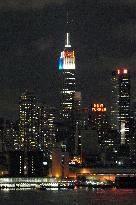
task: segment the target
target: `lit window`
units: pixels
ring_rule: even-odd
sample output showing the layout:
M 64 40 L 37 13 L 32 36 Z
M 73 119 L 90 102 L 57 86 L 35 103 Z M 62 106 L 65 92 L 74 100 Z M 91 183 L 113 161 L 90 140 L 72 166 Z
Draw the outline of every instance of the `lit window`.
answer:
M 127 74 L 128 70 L 126 69 L 124 69 L 124 74 Z
M 117 73 L 120 74 L 120 70 L 118 68 Z

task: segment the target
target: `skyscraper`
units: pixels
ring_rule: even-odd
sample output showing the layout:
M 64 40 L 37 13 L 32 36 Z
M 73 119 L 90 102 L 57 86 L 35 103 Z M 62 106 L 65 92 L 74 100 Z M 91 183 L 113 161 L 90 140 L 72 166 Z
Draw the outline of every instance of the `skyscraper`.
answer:
M 131 104 L 131 118 L 130 123 L 131 121 L 130 125 L 130 129 L 131 141 L 130 146 L 131 144 L 130 148 L 130 152 L 132 161 L 131 162 L 132 164 L 136 164 L 136 99 L 134 99 Z
M 113 129 L 117 129 L 119 131 L 120 135 L 120 144 L 123 145 L 130 145 L 130 124 L 129 126 L 130 120 L 130 77 L 129 70 L 126 68 L 119 68 L 115 70 L 112 75 L 112 97 L 111 116 L 111 125 Z
M 27 91 L 26 91 L 21 95 L 20 102 L 20 108 L 19 112 L 20 116 L 19 121 L 19 140 L 20 150 L 25 151 L 35 151 L 40 148 L 39 147 L 38 130 L 38 121 L 36 106 L 36 99 L 32 94 Z
M 94 104 L 93 104 L 89 118 L 90 126 L 90 128 L 97 131 L 98 141 L 98 146 L 99 156 L 103 165 L 105 165 L 110 162 L 112 164 L 114 164 L 116 160 L 116 157 L 118 149 L 117 150 L 119 143 L 119 136 L 117 131 L 115 130 L 111 130 L 111 126 L 110 126 L 108 113 L 107 109 L 104 104 L 100 103 L 96 103 Z
M 70 118 L 72 106 L 72 102 L 73 96 L 75 92 L 76 87 L 75 78 L 75 53 L 71 46 L 70 39 L 70 34 L 68 33 L 66 33 L 65 40 L 65 44 L 64 51 L 61 52 L 61 55 L 59 59 L 59 68 L 61 75 L 62 79 L 61 96 L 61 119 L 66 120 L 67 120 Z
M 111 93 L 111 128 L 114 130 L 118 130 L 119 132 L 119 86 L 118 79 L 116 75 L 116 74 L 115 70 L 112 74 L 111 83 L 112 87 L 111 85 L 112 88 Z
M 39 110 L 37 106 L 36 105 L 36 99 L 33 95 L 33 94 L 27 91 L 26 91 L 21 95 L 20 99 L 19 120 L 19 152 L 17 152 L 11 153 L 10 158 L 11 156 L 11 162 L 14 157 L 17 157 L 17 161 L 18 162 L 14 161 L 14 164 L 18 163 L 18 171 L 15 175 L 22 176 L 42 176 L 43 158 L 43 135 L 41 135 L 41 125 L 39 117 Z M 11 168 L 11 175 L 14 175 L 14 169 L 12 170 Z M 17 156 L 19 155 L 20 157 Z
M 108 148 L 113 146 L 113 142 L 112 141 L 109 137 L 109 126 L 107 113 L 107 109 L 104 104 L 100 103 L 96 103 L 92 105 L 91 110 L 89 117 L 89 122 L 91 129 L 96 130 L 98 133 L 98 142 L 99 148 L 101 152 L 106 152 Z
M 55 145 L 56 141 L 56 134 L 55 121 L 56 109 L 53 107 L 42 105 L 41 105 L 37 107 L 39 114 L 39 134 L 43 140 L 42 147 L 43 147 L 43 151 L 46 152 L 47 156 L 50 157 L 51 157 L 52 149 Z
M 74 94 L 73 99 L 72 114 L 71 118 L 72 117 L 73 136 L 71 140 L 70 140 L 71 142 L 70 146 L 71 148 L 71 152 L 73 149 L 74 154 L 77 156 L 81 156 L 82 148 L 81 137 L 82 139 L 81 134 L 81 130 L 83 125 L 82 112 L 82 99 L 81 92 L 77 92 L 77 90 Z

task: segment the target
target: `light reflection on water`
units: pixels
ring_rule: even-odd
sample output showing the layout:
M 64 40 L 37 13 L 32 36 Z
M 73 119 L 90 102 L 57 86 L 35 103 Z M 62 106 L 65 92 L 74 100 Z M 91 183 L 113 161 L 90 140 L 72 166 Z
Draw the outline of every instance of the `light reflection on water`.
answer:
M 43 191 L 39 190 L 5 190 L 0 191 L 0 205 L 52 205 L 135 205 L 136 203 L 136 189 L 77 189 L 75 190 L 47 190 Z

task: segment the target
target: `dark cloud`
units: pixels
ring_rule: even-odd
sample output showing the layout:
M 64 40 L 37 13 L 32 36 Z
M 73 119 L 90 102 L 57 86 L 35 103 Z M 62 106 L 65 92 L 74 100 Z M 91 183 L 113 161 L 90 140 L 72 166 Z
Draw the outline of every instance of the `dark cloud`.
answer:
M 116 4 L 114 3 L 118 4 L 122 5 L 120 4 L 125 5 L 136 5 L 136 1 L 134 0 L 99 0 L 99 2 L 111 4 L 109 5 L 114 4 Z
M 56 4 L 60 5 L 65 3 L 67 1 L 65 0 L 1 0 L 0 3 L 0 9 L 13 9 L 18 10 L 22 9 L 20 10 L 33 9 L 39 9 L 43 8 L 48 5 L 52 4 Z
M 132 97 L 134 98 L 136 94 L 135 75 L 136 77 L 136 15 L 136 1 L 132 0 L 75 0 L 45 0 L 32 0 L 28 1 L 22 0 L 0 0 L 0 8 L 11 8 L 5 12 L 1 9 L 0 16 L 0 61 L 1 65 L 0 74 L 0 89 L 2 90 L 0 100 L 0 113 L 12 113 L 16 110 L 19 96 L 27 88 L 33 91 L 41 97 L 39 98 L 43 100 L 48 104 L 57 105 L 58 101 L 60 81 L 59 82 L 58 61 L 60 53 L 64 47 L 64 41 L 66 13 L 66 3 L 68 3 L 69 11 L 69 16 L 72 22 L 69 29 L 71 33 L 71 41 L 76 53 L 76 59 L 77 75 L 78 89 L 82 91 L 83 101 L 88 105 L 97 100 L 109 104 L 110 98 L 110 85 L 111 71 L 117 67 L 124 66 L 129 68 L 131 72 L 132 86 Z M 11 96 L 12 102 L 10 102 L 8 96 Z
M 47 50 L 51 48 L 52 48 L 53 44 L 53 38 L 50 36 L 48 36 L 48 38 L 43 37 L 32 42 L 32 45 L 33 49 L 36 49 L 40 51 L 44 51 L 44 53 L 46 49 Z

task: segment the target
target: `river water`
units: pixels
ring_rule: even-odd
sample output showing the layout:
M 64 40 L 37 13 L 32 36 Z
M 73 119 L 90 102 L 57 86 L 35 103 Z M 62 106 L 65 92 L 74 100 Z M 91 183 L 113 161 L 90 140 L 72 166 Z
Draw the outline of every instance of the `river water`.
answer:
M 43 191 L 39 190 L 15 190 L 17 191 L 11 190 L 1 190 L 0 193 L 0 205 L 136 205 L 136 189 L 104 189 L 78 189 L 76 190 L 47 190 Z

